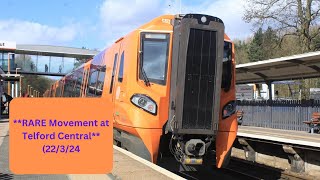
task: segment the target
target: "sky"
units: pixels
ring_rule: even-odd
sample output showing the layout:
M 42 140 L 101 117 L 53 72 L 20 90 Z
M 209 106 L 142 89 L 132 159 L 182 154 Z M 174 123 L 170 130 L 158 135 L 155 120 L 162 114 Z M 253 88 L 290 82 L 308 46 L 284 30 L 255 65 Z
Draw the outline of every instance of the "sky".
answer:
M 107 47 L 122 36 L 134 29 L 158 16 L 165 14 L 177 14 L 181 12 L 182 14 L 191 13 L 198 13 L 211 15 L 221 18 L 225 24 L 225 30 L 231 39 L 244 39 L 252 35 L 251 25 L 244 22 L 242 19 L 245 0 L 180 0 L 150 0 L 56 0 L 52 1 L 30 0 L 1 0 L 0 31 L 0 40 L 9 41 L 14 41 L 18 44 L 35 44 L 54 45 L 94 49 L 102 50 Z

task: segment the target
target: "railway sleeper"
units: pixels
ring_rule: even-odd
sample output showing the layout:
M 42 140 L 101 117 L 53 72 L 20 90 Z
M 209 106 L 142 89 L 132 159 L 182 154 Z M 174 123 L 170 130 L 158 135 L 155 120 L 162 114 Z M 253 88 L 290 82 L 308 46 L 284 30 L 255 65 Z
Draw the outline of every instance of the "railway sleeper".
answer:
M 247 161 L 255 162 L 256 160 L 256 152 L 250 144 L 246 140 L 242 138 L 238 138 L 238 140 L 240 144 L 244 150 L 245 154 L 245 157 Z
M 285 153 L 287 153 L 289 160 L 292 172 L 300 173 L 305 172 L 305 163 L 302 157 L 301 158 L 302 153 L 300 153 L 298 149 L 296 149 L 291 146 L 287 145 L 284 145 L 282 146 Z

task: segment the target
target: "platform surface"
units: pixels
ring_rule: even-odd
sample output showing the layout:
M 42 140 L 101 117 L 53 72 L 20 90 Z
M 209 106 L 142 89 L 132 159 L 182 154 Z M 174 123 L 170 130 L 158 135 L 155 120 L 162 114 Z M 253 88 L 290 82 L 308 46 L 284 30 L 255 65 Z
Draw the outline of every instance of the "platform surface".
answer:
M 298 145 L 307 146 L 319 148 L 320 146 L 320 134 L 313 134 L 305 132 L 299 131 L 287 130 L 275 129 L 258 127 L 246 126 L 239 126 L 238 131 L 238 137 L 245 137 L 249 138 L 265 140 L 274 141 L 282 143 L 285 143 Z
M 112 173 L 115 177 L 119 177 L 121 179 L 135 179 L 139 180 L 142 179 L 158 180 L 173 179 L 178 180 L 183 178 L 163 168 L 158 166 L 127 151 L 116 146 L 114 146 L 114 158 L 113 169 Z

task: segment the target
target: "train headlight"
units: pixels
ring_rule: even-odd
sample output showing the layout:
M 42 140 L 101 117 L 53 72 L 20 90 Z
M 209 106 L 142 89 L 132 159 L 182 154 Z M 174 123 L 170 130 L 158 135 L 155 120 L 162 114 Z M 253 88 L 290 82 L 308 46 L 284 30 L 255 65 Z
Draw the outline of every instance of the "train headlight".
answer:
M 236 105 L 235 101 L 230 101 L 230 102 L 226 104 L 223 108 L 222 113 L 222 118 L 224 119 L 231 116 L 233 114 L 235 114 L 236 110 Z
M 202 23 L 205 23 L 207 20 L 208 19 L 204 16 L 202 17 L 201 18 Z
M 145 111 L 154 115 L 156 115 L 157 111 L 157 106 L 155 101 L 146 95 L 140 94 L 134 94 L 131 98 L 131 102 L 136 106 L 143 109 Z
M 147 102 L 147 99 L 146 99 L 142 97 L 138 99 L 138 103 L 140 107 L 142 107 L 146 106 Z

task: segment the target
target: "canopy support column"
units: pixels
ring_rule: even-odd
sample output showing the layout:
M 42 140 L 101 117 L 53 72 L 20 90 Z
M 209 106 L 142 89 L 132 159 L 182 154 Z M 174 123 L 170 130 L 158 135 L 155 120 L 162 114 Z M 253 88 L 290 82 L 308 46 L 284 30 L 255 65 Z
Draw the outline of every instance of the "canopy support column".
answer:
M 272 97 L 273 99 L 272 94 L 272 81 L 266 81 L 267 87 L 268 85 L 269 96 L 269 100 L 272 101 Z

